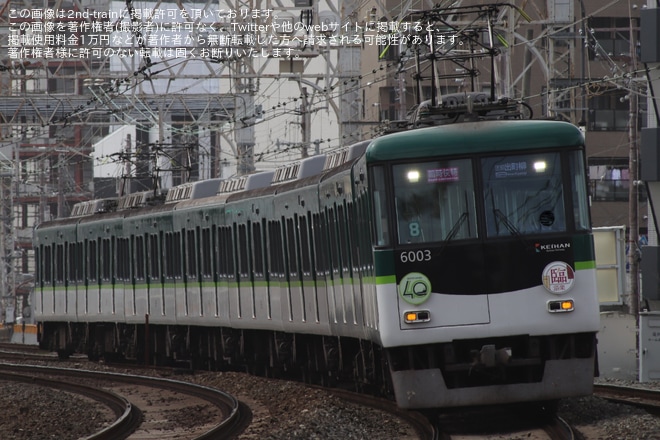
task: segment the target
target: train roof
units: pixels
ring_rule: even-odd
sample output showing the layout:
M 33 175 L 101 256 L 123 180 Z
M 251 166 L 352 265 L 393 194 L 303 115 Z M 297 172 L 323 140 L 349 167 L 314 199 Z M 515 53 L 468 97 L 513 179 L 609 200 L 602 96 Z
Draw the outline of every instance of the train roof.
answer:
M 322 154 L 305 158 L 278 168 L 275 172 L 272 183 L 273 185 L 307 178 L 321 173 L 324 169 L 326 162 L 326 155 Z
M 566 122 L 543 120 L 504 120 L 502 121 L 490 121 L 468 122 L 417 129 L 390 134 L 373 140 L 366 151 L 367 161 L 372 162 L 440 156 L 518 150 L 540 149 L 559 146 L 578 147 L 584 145 L 584 136 L 576 126 Z
M 96 199 L 77 203 L 73 206 L 70 217 L 79 217 L 115 211 L 118 204 L 118 198 L 112 197 L 114 198 Z
M 370 139 L 365 141 L 362 141 L 344 148 L 333 151 L 334 152 L 327 153 L 324 167 L 324 171 L 339 167 L 348 162 L 352 162 L 362 155 L 366 150 L 371 141 Z
M 159 192 L 150 190 L 148 191 L 144 191 L 127 194 L 120 197 L 118 203 L 117 210 L 120 211 L 145 207 L 162 203 L 165 196 Z
M 213 196 L 217 193 L 219 188 L 223 184 L 223 179 L 216 178 L 205 180 L 185 183 L 172 188 L 168 191 L 165 203 L 173 203 L 185 200 L 193 200 Z
M 232 193 L 238 191 L 244 191 L 269 186 L 273 179 L 274 171 L 263 171 L 232 178 L 224 181 L 221 183 L 216 194 Z

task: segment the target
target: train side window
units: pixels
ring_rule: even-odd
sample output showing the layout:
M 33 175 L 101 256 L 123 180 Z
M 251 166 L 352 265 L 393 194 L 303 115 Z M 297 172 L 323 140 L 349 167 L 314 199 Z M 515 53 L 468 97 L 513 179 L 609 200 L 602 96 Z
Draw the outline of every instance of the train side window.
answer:
M 371 266 L 372 254 L 370 235 L 370 219 L 369 204 L 366 191 L 362 191 L 358 196 L 357 203 L 357 230 L 357 238 L 360 244 L 359 246 L 360 250 L 358 263 L 363 266 Z
M 65 263 L 64 250 L 64 244 L 57 244 L 55 248 L 56 253 L 55 258 L 55 265 L 56 269 L 55 274 L 56 275 L 55 280 L 58 282 L 63 282 L 64 280 Z
M 78 282 L 78 276 L 77 272 L 79 265 L 77 264 L 76 243 L 68 243 L 68 271 L 67 278 L 69 282 Z
M 233 263 L 233 245 L 231 229 L 232 228 L 225 226 L 218 228 L 218 251 L 219 255 L 218 262 L 218 273 L 224 278 L 228 279 L 232 278 L 234 274 Z
M 261 225 L 259 222 L 253 222 L 252 225 L 252 236 L 253 258 L 254 275 L 258 277 L 262 277 L 264 273 L 263 254 L 263 247 Z
M 101 270 L 101 279 L 105 281 L 110 280 L 111 274 L 111 261 L 112 255 L 110 247 L 110 238 L 101 239 L 101 263 L 102 261 Z
M 350 272 L 350 262 L 349 251 L 348 247 L 349 239 L 347 224 L 346 213 L 345 207 L 342 205 L 337 205 L 337 221 L 339 240 L 339 244 L 341 263 L 341 267 L 343 271 L 347 273 Z
M 96 240 L 88 240 L 87 243 L 87 256 L 88 268 L 87 277 L 89 283 L 94 283 L 98 282 L 98 244 Z
M 160 277 L 160 267 L 159 262 L 161 259 L 161 254 L 159 251 L 159 236 L 156 234 L 150 234 L 149 237 L 149 275 L 151 280 L 159 281 Z
M 311 258 L 309 238 L 309 232 L 307 218 L 306 216 L 300 216 L 298 219 L 298 224 L 300 240 L 301 258 L 301 268 L 304 275 L 311 275 Z
M 358 222 L 355 215 L 355 211 L 357 208 L 357 202 L 355 205 L 351 202 L 348 202 L 346 206 L 347 224 L 347 228 L 349 248 L 351 259 L 351 267 L 356 269 L 359 259 L 359 237 L 355 234 L 358 227 Z
M 386 189 L 387 188 L 384 168 L 380 166 L 374 166 L 371 170 L 373 192 L 374 226 L 374 241 L 377 246 L 390 246 L 390 239 Z
M 239 265 L 238 271 L 241 277 L 247 278 L 249 275 L 249 257 L 248 253 L 249 251 L 247 235 L 247 228 L 245 224 L 241 224 L 237 226 L 238 232 L 238 245 L 237 250 L 239 257 L 238 261 Z
M 201 246 L 200 266 L 201 272 L 203 277 L 208 278 L 212 276 L 212 245 L 213 243 L 211 235 L 211 228 L 205 228 L 201 230 Z
M 329 208 L 327 211 L 327 224 L 329 235 L 329 241 L 328 251 L 330 254 L 330 265 L 333 272 L 337 273 L 340 269 L 340 259 L 339 255 L 338 242 L 339 238 L 337 232 L 337 222 L 334 208 Z
M 268 244 L 269 266 L 273 274 L 280 275 L 284 272 L 283 265 L 282 250 L 283 252 L 282 239 L 282 233 L 280 223 L 277 221 L 270 221 L 268 225 Z
M 127 238 L 117 238 L 116 241 L 116 263 L 115 267 L 116 273 L 116 279 L 120 281 L 130 281 L 130 268 L 132 264 L 133 257 L 130 251 L 130 240 Z M 111 259 L 105 257 L 110 255 L 115 256 L 114 252 L 107 254 L 109 248 L 104 242 L 104 272 L 109 267 L 111 271 Z M 113 272 L 104 273 L 104 279 L 109 279 Z M 109 245 L 110 240 L 107 240 Z
M 170 278 L 174 276 L 173 267 L 173 243 L 172 232 L 167 232 L 169 233 L 165 233 L 164 240 L 164 263 L 163 270 L 165 277 Z
M 80 282 L 84 282 L 85 278 L 85 274 L 84 249 L 84 242 L 77 242 L 76 245 L 77 265 L 76 263 L 77 268 L 76 273 L 77 271 L 77 280 Z
M 43 247 L 43 280 L 44 284 L 52 284 L 52 247 L 49 245 Z
M 298 269 L 297 259 L 296 242 L 294 222 L 294 218 L 290 218 L 286 220 L 286 236 L 287 242 L 286 251 L 288 256 L 289 270 L 289 274 L 292 276 L 297 275 Z
M 187 274 L 190 279 L 193 280 L 197 278 L 197 250 L 196 233 L 195 229 L 191 229 L 186 231 L 186 246 L 187 250 L 186 254 L 187 266 Z
M 35 246 L 34 249 L 35 262 L 36 262 L 34 269 L 35 271 L 35 286 L 43 287 L 43 270 L 42 266 L 43 262 L 42 260 L 43 254 L 43 245 L 41 246 Z
M 115 279 L 123 281 L 126 279 L 125 276 L 123 261 L 127 254 L 125 250 L 125 244 L 123 238 L 118 238 L 116 243 L 116 247 L 117 263 L 115 267 Z M 108 250 L 110 248 L 106 244 L 106 240 L 104 240 L 102 247 L 103 248 L 104 268 L 104 279 L 109 279 L 112 275 L 107 268 L 112 266 L 111 263 L 111 257 L 112 253 Z
M 183 270 L 182 263 L 182 252 L 183 252 L 181 240 L 181 232 L 174 232 L 172 235 L 172 249 L 174 250 L 171 261 L 172 263 L 172 274 L 174 278 L 181 278 Z
M 135 270 L 135 275 L 136 279 L 141 280 L 145 280 L 145 254 L 144 237 L 140 236 L 135 236 L 135 250 L 134 254 Z
M 216 270 L 219 278 L 226 278 L 225 248 L 224 231 L 224 227 L 218 227 L 217 229 L 216 238 L 218 241 L 215 246 L 215 252 L 217 253 L 216 262 Z
M 327 242 L 326 234 L 323 221 L 319 212 L 312 215 L 313 233 L 313 240 L 316 270 L 318 275 L 324 275 L 327 270 L 327 255 L 326 251 L 328 247 Z

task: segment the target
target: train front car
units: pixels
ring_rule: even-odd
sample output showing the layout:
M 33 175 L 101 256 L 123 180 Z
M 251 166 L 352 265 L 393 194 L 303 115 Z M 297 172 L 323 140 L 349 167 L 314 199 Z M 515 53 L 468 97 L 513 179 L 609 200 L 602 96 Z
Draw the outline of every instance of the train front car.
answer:
M 557 121 L 487 121 L 456 124 L 401 132 L 374 140 L 366 152 L 373 190 L 375 263 L 381 343 L 388 358 L 397 404 L 404 408 L 451 407 L 533 401 L 550 401 L 565 397 L 592 393 L 599 314 L 596 288 L 595 265 L 586 187 L 583 136 L 575 126 Z

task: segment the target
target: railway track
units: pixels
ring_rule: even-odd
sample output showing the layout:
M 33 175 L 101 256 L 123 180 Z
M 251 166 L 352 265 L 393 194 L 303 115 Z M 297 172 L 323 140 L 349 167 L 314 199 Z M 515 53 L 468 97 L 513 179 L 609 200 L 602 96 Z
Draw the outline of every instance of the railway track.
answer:
M 493 414 L 476 412 L 471 410 L 460 411 L 431 412 L 405 411 L 399 410 L 392 401 L 338 389 L 330 389 L 324 388 L 324 390 L 352 403 L 386 412 L 406 422 L 411 429 L 407 432 L 408 438 L 416 437 L 425 440 L 442 440 L 457 439 L 461 440 L 478 439 L 493 439 L 492 435 L 504 435 L 508 438 L 527 438 L 531 440 L 552 439 L 566 439 L 577 440 L 581 439 L 579 432 L 575 431 L 564 421 L 558 418 L 547 418 L 542 420 L 536 415 L 525 413 L 520 420 L 516 421 L 514 417 L 504 416 L 508 413 L 515 413 L 515 410 L 508 409 L 503 412 Z M 137 385 L 133 380 L 133 368 L 131 367 L 131 375 L 119 374 L 119 376 Z M 214 433 L 210 433 L 208 437 L 199 438 L 217 438 Z M 81 374 L 81 370 L 75 370 L 76 377 Z M 234 410 L 226 408 L 223 412 L 230 412 Z M 17 367 L 24 371 L 25 367 L 22 365 Z M 182 385 L 189 386 L 187 382 Z M 30 356 L 26 355 L 30 359 L 34 359 Z M 54 356 L 51 360 L 58 358 Z
M 160 378 L 94 371 L 2 363 L 0 367 L 0 379 L 15 380 L 63 389 L 90 397 L 106 405 L 119 415 L 110 433 L 105 433 L 106 429 L 95 434 L 94 439 L 119 439 L 126 438 L 140 426 L 135 426 L 135 419 L 140 420 L 138 407 L 130 402 L 135 396 L 128 398 L 121 397 L 115 393 L 100 389 L 107 387 L 109 383 L 116 383 L 122 386 L 131 385 L 127 395 L 141 387 L 153 388 L 180 395 L 187 395 L 207 402 L 218 410 L 221 415 L 221 420 L 202 433 L 195 435 L 194 440 L 222 439 L 235 437 L 249 425 L 251 416 L 249 408 L 230 395 L 219 390 L 190 383 Z M 83 379 L 96 385 L 83 385 L 72 380 L 79 382 Z M 67 377 L 67 382 L 53 379 L 51 377 Z M 171 396 L 169 400 L 181 400 Z M 154 412 L 153 407 L 149 406 L 150 412 Z
M 634 406 L 642 408 L 651 414 L 656 416 L 660 416 L 660 391 L 614 385 L 596 384 L 594 387 L 594 395 L 607 400 Z
M 486 440 L 501 439 L 556 440 L 582 440 L 581 434 L 563 419 L 537 406 L 527 407 L 520 405 L 507 405 L 500 407 L 491 407 L 456 409 L 444 410 L 433 413 L 429 412 L 428 417 L 435 427 L 437 440 Z
M 116 418 L 114 423 L 98 432 L 88 437 L 87 440 L 113 440 L 127 438 L 140 425 L 142 416 L 141 411 L 130 403 L 127 399 L 112 392 L 94 387 L 72 382 L 58 380 L 42 377 L 0 371 L 0 380 L 19 382 L 36 385 L 43 387 L 53 388 L 87 397 L 99 402 L 108 408 L 115 414 Z
M 378 398 L 370 395 L 357 393 L 340 389 L 334 388 L 328 390 L 333 394 L 343 399 L 359 405 L 379 410 L 390 414 L 407 422 L 418 436 L 420 440 L 439 440 L 439 432 L 428 417 L 423 413 L 416 411 L 409 411 L 399 409 L 394 402 L 382 398 Z

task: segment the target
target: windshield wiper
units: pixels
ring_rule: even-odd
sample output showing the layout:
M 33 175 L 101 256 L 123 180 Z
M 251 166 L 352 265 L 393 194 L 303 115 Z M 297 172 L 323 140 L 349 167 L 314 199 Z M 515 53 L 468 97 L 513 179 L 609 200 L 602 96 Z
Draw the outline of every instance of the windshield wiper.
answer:
M 520 231 L 516 227 L 503 212 L 495 208 L 493 212 L 497 220 L 504 225 L 511 235 L 518 239 L 525 247 L 531 248 L 531 245 L 525 239 Z
M 463 212 L 459 217 L 450 230 L 444 240 L 441 247 L 439 249 L 437 255 L 441 255 L 445 248 L 449 243 L 459 232 L 460 228 L 463 224 L 468 218 L 468 212 Z
M 468 218 L 468 214 L 467 212 L 463 212 L 459 217 L 458 219 L 452 227 L 452 228 L 448 233 L 444 240 L 446 243 L 452 240 L 456 236 L 459 231 L 460 228 L 467 219 Z

